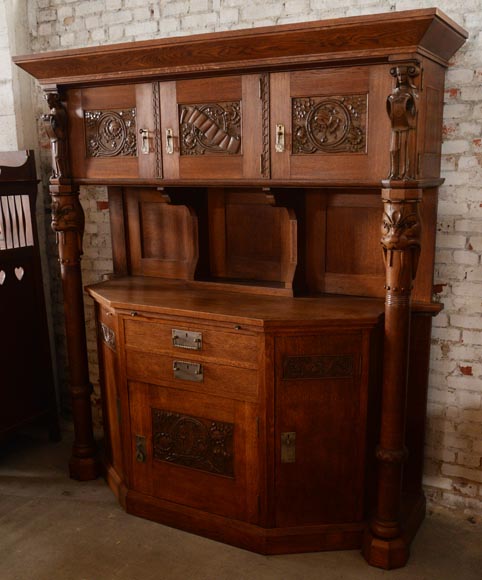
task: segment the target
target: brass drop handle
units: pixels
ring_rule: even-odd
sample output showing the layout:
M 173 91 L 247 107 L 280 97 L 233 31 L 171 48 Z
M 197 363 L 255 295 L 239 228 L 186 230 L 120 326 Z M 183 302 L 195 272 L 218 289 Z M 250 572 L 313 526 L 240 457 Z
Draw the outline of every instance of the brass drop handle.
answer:
M 284 152 L 285 148 L 285 126 L 282 124 L 277 124 L 276 127 L 275 152 L 280 153 Z
M 173 131 L 171 128 L 167 128 L 165 132 L 166 136 L 166 153 L 170 155 L 174 154 L 174 136 Z
M 150 145 L 149 140 L 150 142 L 149 130 L 147 129 L 140 129 L 139 134 L 140 132 L 141 138 L 141 153 L 144 154 L 149 154 L 150 152 Z

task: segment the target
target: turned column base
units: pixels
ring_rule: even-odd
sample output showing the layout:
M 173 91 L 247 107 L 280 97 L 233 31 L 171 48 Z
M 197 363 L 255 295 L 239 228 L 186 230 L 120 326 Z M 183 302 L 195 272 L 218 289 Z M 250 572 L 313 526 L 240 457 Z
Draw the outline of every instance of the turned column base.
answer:
M 97 457 L 84 457 L 86 458 L 72 456 L 69 462 L 69 472 L 70 478 L 80 481 L 88 481 L 97 479 L 101 474 L 101 468 L 100 463 Z
M 403 567 L 406 563 L 410 554 L 410 545 L 425 517 L 426 504 L 424 494 L 421 492 L 409 497 L 405 496 L 402 505 L 402 510 L 401 527 L 403 531 L 399 537 L 393 538 L 385 538 L 377 537 L 370 528 L 366 530 L 363 538 L 362 553 L 365 559 L 370 565 L 388 570 Z
M 388 570 L 403 567 L 406 563 L 408 559 L 410 551 L 409 543 L 402 537 L 389 540 L 375 537 L 368 529 L 364 535 L 362 551 L 363 556 L 370 565 Z

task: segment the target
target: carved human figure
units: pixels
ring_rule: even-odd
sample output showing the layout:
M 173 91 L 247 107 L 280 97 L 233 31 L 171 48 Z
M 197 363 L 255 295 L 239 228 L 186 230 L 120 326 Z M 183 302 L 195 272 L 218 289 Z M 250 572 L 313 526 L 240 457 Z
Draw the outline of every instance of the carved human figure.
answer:
M 52 160 L 52 170 L 51 179 L 58 179 L 69 176 L 68 148 L 67 143 L 67 114 L 61 102 L 59 93 L 55 92 L 50 92 L 45 95 L 51 113 L 42 115 L 42 120 L 45 124 L 47 134 L 50 140 Z
M 419 74 L 418 68 L 413 65 L 404 65 L 391 68 L 390 74 L 396 78 L 396 86 L 392 93 L 387 99 L 387 110 L 392 126 L 392 133 L 390 151 L 390 172 L 389 179 L 395 179 L 400 180 L 414 178 L 413 171 L 410 161 L 409 141 L 410 133 L 416 126 L 418 93 L 416 88 L 410 79 Z

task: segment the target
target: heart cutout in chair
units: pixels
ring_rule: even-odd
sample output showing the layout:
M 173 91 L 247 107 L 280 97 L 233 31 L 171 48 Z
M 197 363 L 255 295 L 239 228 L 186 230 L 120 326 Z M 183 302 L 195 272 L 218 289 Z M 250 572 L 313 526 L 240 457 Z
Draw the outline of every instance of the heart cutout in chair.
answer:
M 14 271 L 15 273 L 15 275 L 19 281 L 21 281 L 24 275 L 24 269 L 21 267 L 16 267 Z
M 6 278 L 6 275 L 5 271 L 1 270 L 0 273 L 0 285 L 4 285 L 3 284 Z

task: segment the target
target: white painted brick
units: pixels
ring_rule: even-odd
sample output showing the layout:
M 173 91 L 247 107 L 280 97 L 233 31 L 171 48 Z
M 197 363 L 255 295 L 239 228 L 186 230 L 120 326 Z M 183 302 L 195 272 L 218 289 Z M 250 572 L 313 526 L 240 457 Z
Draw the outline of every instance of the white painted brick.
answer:
M 480 101 L 481 97 L 481 90 L 480 86 L 476 87 L 463 87 L 461 90 L 461 99 L 465 101 Z
M 124 29 L 124 25 L 117 25 L 109 27 L 108 32 L 108 36 L 111 41 L 117 41 L 123 39 L 125 35 Z
M 467 438 L 459 436 L 455 434 L 445 434 L 444 437 L 444 443 L 447 447 L 462 450 L 468 449 L 468 442 Z
M 241 19 L 248 21 L 259 21 L 265 18 L 270 18 L 280 16 L 281 12 L 281 8 L 278 4 L 274 4 L 262 3 L 254 9 L 249 7 L 243 8 L 241 12 Z
M 133 20 L 137 22 L 139 21 L 146 20 L 150 19 L 151 15 L 150 9 L 147 7 L 140 7 L 132 11 L 133 15 Z
M 444 108 L 444 119 L 448 119 L 463 118 L 469 114 L 471 109 L 469 105 L 463 104 L 447 104 Z
M 236 8 L 222 8 L 220 11 L 220 22 L 221 24 L 228 23 L 234 23 L 238 21 L 239 17 L 239 10 Z
M 39 23 L 55 21 L 57 18 L 57 11 L 54 9 L 49 9 L 47 10 L 41 10 L 38 12 L 37 19 Z
M 455 250 L 453 253 L 453 259 L 455 263 L 460 264 L 471 265 L 475 265 L 479 264 L 479 255 L 473 251 L 463 250 Z
M 480 284 L 467 282 L 465 283 L 454 283 L 452 286 L 452 290 L 453 294 L 461 296 L 476 297 L 480 297 L 482 294 L 482 287 Z
M 474 331 L 464 330 L 463 333 L 463 339 L 464 343 L 472 345 L 482 345 L 482 331 Z
M 97 43 L 104 41 L 106 37 L 106 33 L 104 29 L 93 29 L 91 33 L 92 40 L 96 42 Z
M 60 41 L 61 46 L 65 47 L 72 46 L 75 44 L 75 34 L 72 32 L 68 33 L 66 33 L 61 36 Z
M 437 246 L 440 248 L 452 248 L 456 249 L 465 248 L 467 239 L 466 235 L 448 234 L 441 233 L 440 235 L 437 235 Z
M 435 476 L 425 476 L 423 479 L 423 484 L 429 486 L 450 490 L 452 489 L 452 480 L 448 478 L 444 478 Z
M 477 455 L 468 453 L 458 452 L 457 455 L 457 464 L 473 468 L 479 468 L 481 463 L 481 459 L 480 455 Z
M 461 315 L 455 314 L 450 314 L 450 325 L 468 329 L 482 329 L 482 317 L 478 316 Z M 470 358 L 473 358 L 473 354 L 472 352 Z
M 462 153 L 469 150 L 470 148 L 468 141 L 464 140 L 449 140 L 443 142 L 442 147 L 442 153 L 447 154 Z
M 189 12 L 191 13 L 204 12 L 208 12 L 210 7 L 209 6 L 209 0 L 190 0 L 189 3 Z
M 171 16 L 184 15 L 188 13 L 189 7 L 189 1 L 171 1 L 166 3 L 166 2 L 162 4 L 162 10 L 161 12 L 163 16 Z
M 112 13 L 104 13 L 102 16 L 102 23 L 109 26 L 119 24 L 124 24 L 128 23 L 132 21 L 132 14 L 129 12 L 114 12 Z
M 130 24 L 125 25 L 125 34 L 128 36 L 133 35 L 131 36 L 136 36 L 144 34 L 150 34 L 156 32 L 158 29 L 158 23 L 153 21 L 146 22 L 141 22 Z
M 105 10 L 107 11 L 120 9 L 122 5 L 122 0 L 105 0 Z
M 146 2 L 146 0 L 124 0 L 124 8 L 126 9 L 130 9 L 138 7 L 145 6 Z
M 449 69 L 447 73 L 446 79 L 447 85 L 454 86 L 458 88 L 460 85 L 470 83 L 473 79 L 474 75 L 474 71 L 471 69 Z
M 161 35 L 171 34 L 173 32 L 180 31 L 180 21 L 176 18 L 162 18 L 159 25 L 160 27 L 159 31 Z
M 469 481 L 474 481 L 482 484 L 482 471 L 456 465 L 447 464 L 443 464 L 441 468 L 442 474 L 452 477 L 458 477 L 463 478 Z
M 181 22 L 181 26 L 183 30 L 201 30 L 212 27 L 217 23 L 217 14 L 207 13 L 209 14 L 195 14 L 182 17 Z
M 469 239 L 469 243 L 472 249 L 478 252 L 482 252 L 482 236 L 471 236 Z
M 86 16 L 95 13 L 103 12 L 105 7 L 104 0 L 86 0 L 88 1 L 80 2 L 76 3 L 74 7 L 76 16 Z

